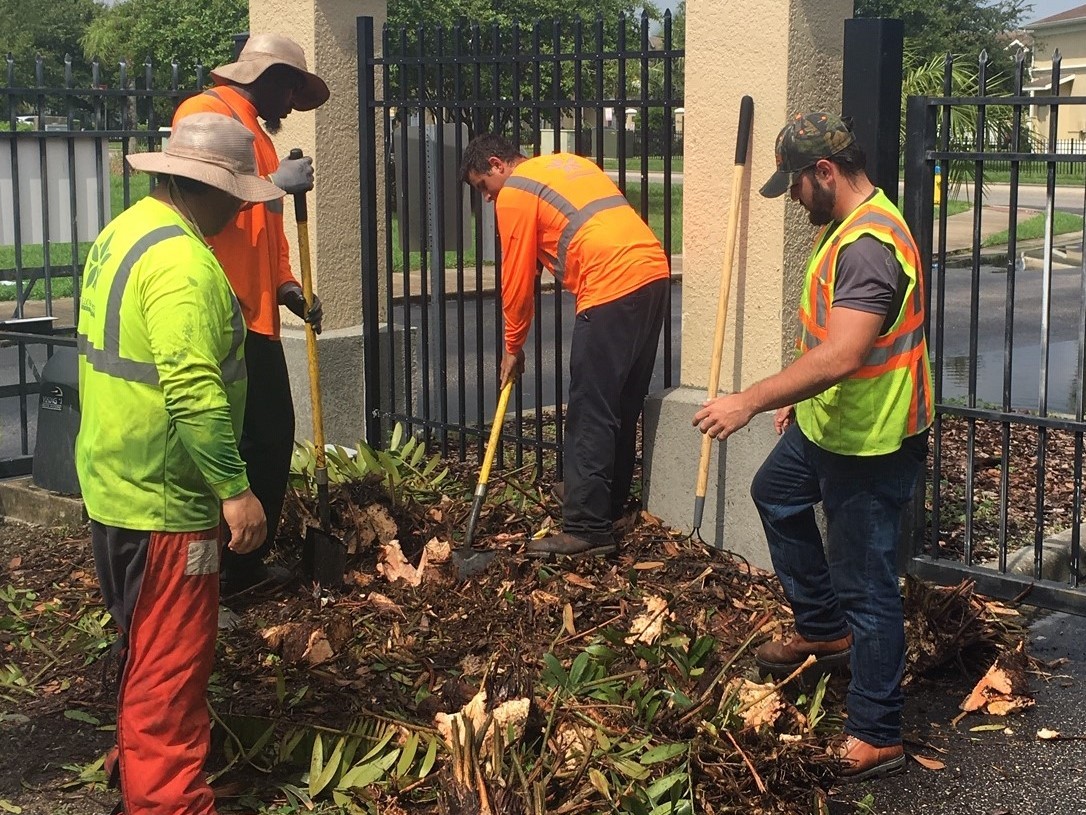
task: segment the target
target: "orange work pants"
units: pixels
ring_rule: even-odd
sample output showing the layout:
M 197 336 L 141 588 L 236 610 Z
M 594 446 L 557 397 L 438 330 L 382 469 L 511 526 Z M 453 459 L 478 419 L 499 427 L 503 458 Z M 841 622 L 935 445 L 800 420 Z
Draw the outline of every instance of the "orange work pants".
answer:
M 214 794 L 206 780 L 204 765 L 210 746 L 210 722 L 206 700 L 216 641 L 219 588 L 220 529 L 215 528 L 198 532 L 169 533 L 128 530 L 92 522 L 92 547 L 105 602 L 121 632 L 121 676 L 118 694 L 117 753 L 124 815 L 215 815 Z

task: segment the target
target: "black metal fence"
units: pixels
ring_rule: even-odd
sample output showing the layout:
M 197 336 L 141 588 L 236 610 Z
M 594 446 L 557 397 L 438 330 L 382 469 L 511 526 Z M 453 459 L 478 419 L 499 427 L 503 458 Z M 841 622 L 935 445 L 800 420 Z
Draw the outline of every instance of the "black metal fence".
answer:
M 1086 139 L 1055 139 L 1050 142 L 1047 135 L 1027 133 L 1020 140 L 1019 151 L 1048 155 L 1055 154 L 1063 158 L 1053 162 L 1057 175 L 1083 179 L 1085 166 L 1074 157 L 1086 153 Z M 985 169 L 990 172 L 1009 172 L 1012 166 L 1012 159 L 1003 155 L 1013 151 L 1009 132 L 1001 137 L 985 139 L 984 150 L 988 155 L 985 162 Z M 1043 158 L 1014 161 L 1022 177 L 1044 176 L 1052 162 Z M 972 152 L 976 143 L 962 143 L 949 146 L 955 152 Z
M 153 64 L 105 66 L 94 60 L 89 66 L 74 66 L 71 58 L 65 59 L 63 87 L 46 86 L 47 65 L 40 56 L 32 64 L 20 65 L 8 54 L 0 100 L 0 358 L 0 476 L 29 472 L 35 425 L 41 366 L 57 345 L 73 345 L 82 267 L 91 242 L 109 220 L 149 190 L 150 177 L 131 173 L 124 159 L 129 153 L 160 148 L 162 137 L 159 127 L 169 125 L 175 105 L 204 86 L 204 67 L 167 66 L 170 80 L 165 87 L 155 86 L 160 67 Z M 75 78 L 89 76 L 89 83 Z
M 504 133 L 528 155 L 564 151 L 589 156 L 614 177 L 620 189 L 657 233 L 677 272 L 681 240 L 682 50 L 673 47 L 670 13 L 657 36 L 650 36 L 650 18 L 486 28 L 468 24 L 448 28 L 384 29 L 380 57 L 373 52 L 373 20 L 359 19 L 360 152 L 362 207 L 362 266 L 366 349 L 367 438 L 379 444 L 397 421 L 438 442 L 446 455 L 480 452 L 497 397 L 497 364 L 501 356 L 500 252 L 492 207 L 457 179 L 459 158 L 469 139 L 484 131 Z M 527 346 L 528 370 L 514 396 L 515 429 L 505 435 L 514 444 L 514 466 L 561 467 L 564 370 L 574 306 L 547 274 L 535 293 L 536 320 Z M 657 365 L 656 386 L 672 385 L 677 371 L 680 287 L 673 286 L 670 324 L 665 328 Z M 384 208 L 384 243 L 378 244 L 379 206 Z M 376 166 L 386 163 L 385 185 L 378 189 Z
M 928 474 L 928 530 L 910 565 L 919 576 L 948 583 L 971 577 L 983 592 L 1004 597 L 1026 596 L 1030 603 L 1084 613 L 1086 604 L 1081 568 L 1081 532 L 1083 501 L 1083 436 L 1086 429 L 1086 266 L 1082 261 L 1084 194 L 1082 183 L 1058 183 L 1058 166 L 1086 164 L 1086 154 L 1058 150 L 1060 113 L 1086 105 L 1086 97 L 1028 96 L 1023 93 L 1025 65 L 1019 60 L 1011 95 L 988 95 L 985 55 L 981 55 L 978 96 L 954 96 L 949 59 L 942 96 L 909 98 L 906 123 L 905 208 L 928 270 L 929 324 L 937 412 L 932 438 L 932 466 Z M 1010 141 L 995 154 L 981 137 L 971 146 L 954 146 L 954 122 L 966 121 L 972 133 L 1004 132 Z M 966 177 L 972 211 L 949 216 L 950 174 Z M 1031 104 L 1048 111 L 1047 133 L 1027 134 Z M 1043 185 L 1021 184 L 1025 162 L 1041 161 L 1045 169 Z M 992 161 L 1009 161 L 1008 184 L 986 183 Z M 935 208 L 935 164 L 944 170 L 938 191 L 945 206 Z M 1059 88 L 1060 58 L 1056 52 L 1051 87 Z M 992 228 L 1008 230 L 992 240 Z M 1040 237 L 1028 238 L 1030 225 Z

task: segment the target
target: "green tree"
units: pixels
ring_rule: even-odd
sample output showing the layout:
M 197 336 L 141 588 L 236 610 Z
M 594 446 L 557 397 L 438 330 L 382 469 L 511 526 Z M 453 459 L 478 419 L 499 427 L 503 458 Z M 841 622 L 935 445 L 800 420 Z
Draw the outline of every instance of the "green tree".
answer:
M 171 62 L 175 60 L 179 63 L 179 80 L 182 86 L 191 85 L 195 78 L 195 67 L 198 62 L 208 69 L 231 60 L 233 51 L 232 35 L 248 29 L 248 0 L 124 0 L 106 11 L 90 24 L 81 42 L 87 60 L 95 58 L 112 68 L 124 60 L 130 64 L 130 77 L 143 79 L 145 62 L 150 59 L 155 66 L 154 81 L 156 87 L 168 87 L 171 81 Z
M 89 82 L 90 70 L 82 65 L 80 39 L 87 28 L 102 12 L 102 7 L 93 0 L 0 0 L 0 54 L 10 54 L 14 57 L 17 85 L 31 86 L 35 85 L 34 64 L 39 53 L 43 58 L 45 85 L 51 87 L 63 86 L 64 81 L 64 58 L 66 54 L 73 57 L 73 85 L 84 88 Z
M 945 92 L 947 69 L 945 55 L 923 57 L 911 41 L 906 41 L 903 62 L 902 112 L 900 127 L 901 145 L 906 141 L 906 106 L 903 101 L 911 96 L 943 96 Z M 978 120 L 977 105 L 950 105 L 947 123 L 947 138 L 952 150 L 972 150 L 975 144 Z M 950 67 L 950 93 L 955 96 L 970 97 L 980 95 L 978 66 L 976 61 L 954 58 Z M 1013 109 L 1004 105 L 989 105 L 984 108 L 987 142 L 1008 143 L 1014 131 Z M 955 190 L 975 178 L 975 163 L 966 161 L 953 161 L 941 169 L 949 180 L 950 187 Z M 1005 82 L 1006 76 L 988 73 L 989 84 Z M 1028 133 L 1024 133 L 1018 149 L 1030 150 Z M 937 128 L 944 126 L 941 115 L 937 120 Z M 943 133 L 936 133 L 941 142 Z
M 621 14 L 635 16 L 647 8 L 654 18 L 660 15 L 653 3 L 634 0 L 599 0 L 588 5 L 581 0 L 389 0 L 389 24 L 395 26 L 450 25 L 460 20 L 469 20 L 484 27 L 496 24 L 503 28 L 518 23 L 526 27 L 537 21 L 554 21 L 570 22 L 577 19 L 592 20 L 598 15 L 607 20 L 614 20 Z
M 390 6 L 389 44 L 386 54 L 394 65 L 402 53 L 405 66 L 391 69 L 391 97 L 419 101 L 398 106 L 400 117 L 411 117 L 420 105 L 448 121 L 459 120 L 458 106 L 431 107 L 425 100 L 458 98 L 472 108 L 467 120 L 472 134 L 486 130 L 517 131 L 523 145 L 529 144 L 549 133 L 563 114 L 570 114 L 574 88 L 580 83 L 581 96 L 589 113 L 607 100 L 625 97 L 633 108 L 641 97 L 639 55 L 643 28 L 660 15 L 655 6 L 623 0 L 602 0 L 597 8 L 574 4 L 571 0 L 558 0 L 545 7 L 543 0 L 493 0 L 444 0 L 422 3 L 417 0 L 395 0 Z M 661 73 L 658 59 L 650 62 L 648 98 L 658 98 Z M 472 60 L 432 60 L 434 55 L 473 54 L 477 50 L 482 58 L 477 67 Z M 583 60 L 569 57 L 575 52 L 579 25 Z M 540 106 L 509 103 L 533 98 L 538 90 Z M 625 57 L 617 56 L 620 33 L 625 35 Z M 546 105 L 546 99 L 560 99 L 557 110 Z M 473 98 L 475 81 L 481 90 L 478 99 Z M 419 66 L 418 54 L 425 55 L 424 65 Z M 562 58 L 553 59 L 556 47 Z M 624 27 L 617 23 L 625 13 Z M 598 83 L 603 85 L 597 100 Z
M 672 43 L 674 48 L 679 49 L 685 49 L 685 31 L 686 5 L 686 0 L 680 0 L 675 9 L 672 16 L 673 20 L 672 27 Z
M 952 52 L 975 65 L 982 49 L 989 54 L 989 74 L 999 74 L 1005 83 L 1011 75 L 1014 55 L 1006 51 L 1004 34 L 1017 28 L 1032 8 L 1028 0 L 855 0 L 855 16 L 869 18 L 879 17 L 903 19 L 905 37 L 911 44 L 919 60 L 925 62 Z

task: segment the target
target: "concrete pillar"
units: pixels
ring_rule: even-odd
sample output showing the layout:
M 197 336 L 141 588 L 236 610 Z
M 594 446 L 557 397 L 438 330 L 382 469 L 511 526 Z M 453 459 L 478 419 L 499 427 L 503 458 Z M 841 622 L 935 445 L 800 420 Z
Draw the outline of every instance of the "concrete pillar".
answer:
M 804 267 L 814 234 L 801 207 L 784 196 L 770 201 L 757 192 L 775 169 L 774 138 L 792 112 L 807 109 L 840 110 L 844 20 L 852 15 L 852 0 L 732 0 L 723 14 L 718 0 L 688 0 L 685 91 L 683 249 L 682 386 L 649 396 L 645 416 L 646 501 L 649 510 L 677 528 L 691 527 L 700 435 L 691 425 L 692 416 L 706 397 L 729 207 L 741 205 L 720 384 L 721 392 L 739 390 L 779 370 L 791 357 L 796 334 L 796 311 Z M 749 495 L 750 480 L 776 440 L 771 414 L 759 416 L 726 443 L 715 446 L 701 534 L 706 541 L 741 554 L 760 566 L 770 565 L 763 532 Z M 748 176 L 740 202 L 730 202 L 737 121 L 741 96 L 750 94 L 755 102 Z
M 380 32 L 387 15 L 387 0 L 249 0 L 250 33 L 277 32 L 291 37 L 304 48 L 309 68 L 324 79 L 332 92 L 329 101 L 315 111 L 291 113 L 274 141 L 281 156 L 297 145 L 314 158 L 315 188 L 310 194 L 308 216 L 314 285 L 324 305 L 324 332 L 317 342 L 320 360 L 326 440 L 350 446 L 364 435 L 362 308 L 360 269 L 358 83 L 356 17 L 375 17 L 375 52 L 380 53 Z M 313 438 L 304 331 L 298 318 L 283 309 L 283 341 L 291 376 L 299 438 Z M 301 278 L 292 199 L 288 195 L 285 216 L 294 272 Z M 383 196 L 378 196 L 378 244 L 384 246 Z M 378 162 L 378 189 L 383 189 L 383 162 Z M 378 118 L 378 141 L 382 136 Z

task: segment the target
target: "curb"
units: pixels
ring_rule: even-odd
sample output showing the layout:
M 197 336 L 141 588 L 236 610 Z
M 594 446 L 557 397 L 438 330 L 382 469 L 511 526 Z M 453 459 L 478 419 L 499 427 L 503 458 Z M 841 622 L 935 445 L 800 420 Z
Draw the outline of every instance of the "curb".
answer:
M 0 481 L 0 516 L 23 523 L 46 527 L 77 527 L 85 523 L 86 517 L 82 499 L 78 496 L 63 495 L 45 490 L 33 484 L 30 476 Z

